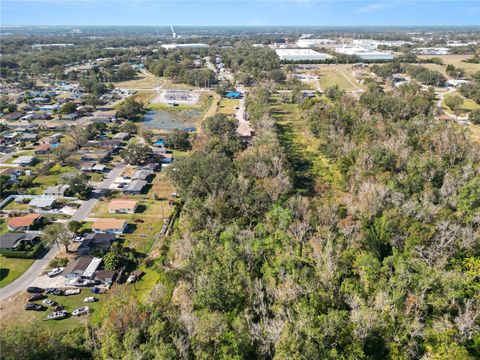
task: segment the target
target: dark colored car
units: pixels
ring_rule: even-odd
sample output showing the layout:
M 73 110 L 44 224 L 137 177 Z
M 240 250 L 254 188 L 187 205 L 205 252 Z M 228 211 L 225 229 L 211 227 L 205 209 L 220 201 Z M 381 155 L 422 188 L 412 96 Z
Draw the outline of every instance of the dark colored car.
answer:
M 37 293 L 32 295 L 28 298 L 28 302 L 32 302 L 35 301 L 40 300 L 44 297 L 43 294 L 42 294 Z
M 42 288 L 36 287 L 28 287 L 27 290 L 28 293 L 43 293 L 44 290 Z
M 44 308 L 42 305 L 33 303 L 27 303 L 25 306 L 25 310 L 41 311 L 45 309 Z
M 61 305 L 56 305 L 58 306 L 54 307 L 54 311 L 59 311 L 64 310 L 64 307 Z
M 47 288 L 45 291 L 46 294 L 56 294 L 54 293 L 58 290 L 55 288 Z
M 58 289 L 56 289 L 53 293 L 53 295 L 60 296 L 64 295 L 64 290 Z

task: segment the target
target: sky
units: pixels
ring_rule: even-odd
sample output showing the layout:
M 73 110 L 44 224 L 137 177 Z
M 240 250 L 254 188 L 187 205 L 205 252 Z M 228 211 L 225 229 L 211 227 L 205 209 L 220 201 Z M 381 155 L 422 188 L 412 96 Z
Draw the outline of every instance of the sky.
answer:
M 480 25 L 480 1 L 462 0 L 453 1 L 447 0 L 423 0 L 411 1 L 407 0 L 361 1 L 336 0 L 196 0 L 20 0 L 0 0 L 0 24 L 5 25 L 157 25 L 222 26 L 228 25 L 245 26 L 269 26 L 273 25 L 286 26 L 303 25 L 307 26 L 392 25 Z

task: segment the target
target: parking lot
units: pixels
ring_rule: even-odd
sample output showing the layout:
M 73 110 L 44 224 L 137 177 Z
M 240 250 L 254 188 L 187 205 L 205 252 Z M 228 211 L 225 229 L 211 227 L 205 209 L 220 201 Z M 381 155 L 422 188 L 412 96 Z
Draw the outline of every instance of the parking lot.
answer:
M 197 104 L 199 97 L 199 93 L 194 91 L 184 90 L 163 90 L 150 102 L 153 104 L 157 103 L 158 104 L 168 104 L 173 102 L 180 105 L 193 105 Z

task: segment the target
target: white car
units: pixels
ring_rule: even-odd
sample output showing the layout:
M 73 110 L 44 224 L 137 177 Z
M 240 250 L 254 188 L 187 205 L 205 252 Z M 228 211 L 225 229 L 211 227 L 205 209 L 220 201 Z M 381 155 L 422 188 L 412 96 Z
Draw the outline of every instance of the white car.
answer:
M 47 320 L 57 320 L 62 319 L 66 317 L 67 317 L 68 313 L 66 311 L 62 310 L 63 311 L 59 311 L 49 314 L 46 319 Z
M 56 305 L 56 302 L 50 299 L 46 299 L 41 302 L 45 305 L 49 306 L 53 306 Z
M 82 236 L 78 236 L 74 238 L 73 241 L 74 242 L 83 242 L 84 238 Z
M 87 306 L 76 309 L 72 313 L 72 315 L 76 316 L 80 316 L 89 313 L 90 310 L 88 306 Z
M 129 284 L 130 284 L 136 281 L 137 279 L 137 277 L 133 274 L 131 274 L 127 279 L 126 283 L 127 282 Z
M 62 267 L 57 267 L 59 268 L 55 268 L 48 272 L 47 274 L 50 278 L 55 276 L 59 274 L 63 271 L 64 268 Z
M 84 300 L 85 303 L 89 303 L 98 301 L 98 299 L 92 296 L 93 297 L 86 297 Z

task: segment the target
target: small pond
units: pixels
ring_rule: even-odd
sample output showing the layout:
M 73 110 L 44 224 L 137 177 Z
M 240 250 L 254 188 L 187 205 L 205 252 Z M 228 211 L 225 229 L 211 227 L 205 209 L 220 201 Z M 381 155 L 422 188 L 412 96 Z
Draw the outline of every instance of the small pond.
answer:
M 163 130 L 170 131 L 176 129 L 182 129 L 196 127 L 197 122 L 201 119 L 202 111 L 193 109 L 191 110 L 153 110 L 146 112 L 142 123 L 145 127 L 157 130 Z

